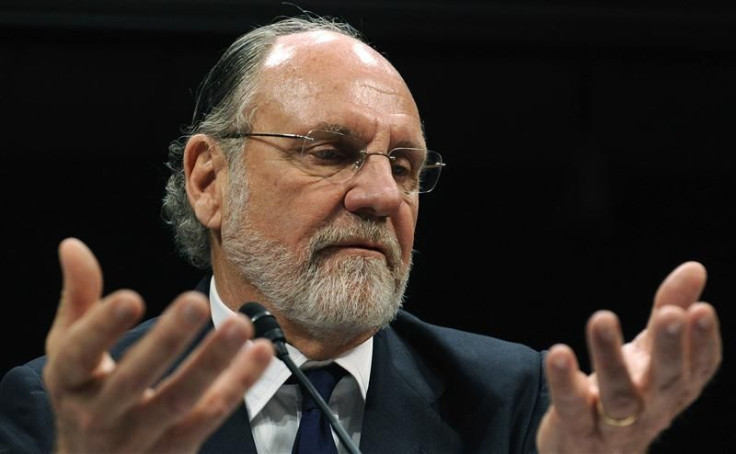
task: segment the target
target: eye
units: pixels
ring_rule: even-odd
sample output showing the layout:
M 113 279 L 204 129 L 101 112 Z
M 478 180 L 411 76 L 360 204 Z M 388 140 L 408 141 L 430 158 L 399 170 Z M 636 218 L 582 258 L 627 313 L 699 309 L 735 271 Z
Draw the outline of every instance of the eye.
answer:
M 413 179 L 417 179 L 423 162 L 423 150 L 403 148 L 398 148 L 391 151 L 390 156 L 393 175 L 396 177 Z
M 412 173 L 411 165 L 404 159 L 392 159 L 391 165 L 392 169 L 392 172 L 395 177 L 411 177 Z
M 303 149 L 303 157 L 309 165 L 320 166 L 338 166 L 343 167 L 351 164 L 356 161 L 357 157 L 351 148 L 340 142 L 330 141 L 321 141 L 310 144 Z

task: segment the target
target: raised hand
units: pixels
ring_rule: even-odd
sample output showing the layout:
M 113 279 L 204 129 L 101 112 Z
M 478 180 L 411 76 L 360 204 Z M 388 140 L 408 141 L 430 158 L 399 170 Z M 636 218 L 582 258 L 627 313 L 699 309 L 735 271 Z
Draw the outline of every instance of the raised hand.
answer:
M 44 379 L 54 410 L 57 431 L 56 448 L 57 452 L 194 452 L 243 400 L 244 393 L 259 377 L 273 356 L 273 349 L 268 341 L 259 340 L 246 344 L 253 332 L 249 321 L 241 316 L 233 317 L 218 329 L 213 331 L 171 375 L 164 377 L 165 373 L 207 322 L 209 314 L 208 302 L 203 295 L 193 292 L 182 294 L 166 309 L 149 333 L 128 350 L 117 364 L 106 351 L 143 316 L 144 304 L 139 295 L 129 290 L 120 290 L 102 298 L 102 272 L 92 252 L 78 239 L 66 239 L 60 244 L 59 254 L 63 275 L 63 289 L 57 313 L 46 341 L 47 363 L 44 370 Z
M 646 328 L 631 342 L 624 345 L 618 319 L 610 311 L 599 311 L 592 316 L 587 325 L 587 337 L 594 373 L 588 376 L 580 370 L 573 351 L 566 345 L 557 345 L 551 348 L 546 361 L 547 378 L 550 386 L 552 405 L 544 417 L 537 435 L 537 443 L 541 453 L 644 453 L 662 430 L 666 429 L 676 417 L 697 398 L 718 369 L 723 355 L 717 314 L 710 304 L 698 302 L 706 281 L 706 269 L 698 262 L 687 262 L 675 269 L 661 284 L 655 296 L 653 308 Z

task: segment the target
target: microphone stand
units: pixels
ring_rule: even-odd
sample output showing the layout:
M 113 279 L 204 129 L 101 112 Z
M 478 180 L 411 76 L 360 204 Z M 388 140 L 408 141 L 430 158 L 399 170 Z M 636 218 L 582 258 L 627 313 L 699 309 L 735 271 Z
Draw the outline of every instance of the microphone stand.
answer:
M 343 444 L 351 454 L 361 454 L 358 449 L 334 416 L 322 397 L 308 378 L 298 366 L 292 360 L 286 347 L 286 340 L 283 332 L 275 317 L 262 305 L 256 302 L 249 302 L 242 305 L 238 310 L 250 319 L 255 329 L 255 337 L 261 337 L 269 339 L 273 344 L 276 355 L 290 370 L 318 405 Z

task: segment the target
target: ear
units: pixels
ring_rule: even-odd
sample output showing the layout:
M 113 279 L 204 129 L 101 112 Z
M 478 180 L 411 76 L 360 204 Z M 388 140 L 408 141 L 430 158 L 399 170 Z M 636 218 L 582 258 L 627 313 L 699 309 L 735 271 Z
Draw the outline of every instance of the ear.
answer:
M 226 161 L 215 140 L 205 134 L 198 134 L 191 137 L 186 144 L 183 160 L 186 183 L 186 188 L 188 199 L 199 221 L 208 228 L 217 230 L 221 228 L 222 218 L 223 194 L 227 193 L 226 187 L 227 183 L 227 172 Z

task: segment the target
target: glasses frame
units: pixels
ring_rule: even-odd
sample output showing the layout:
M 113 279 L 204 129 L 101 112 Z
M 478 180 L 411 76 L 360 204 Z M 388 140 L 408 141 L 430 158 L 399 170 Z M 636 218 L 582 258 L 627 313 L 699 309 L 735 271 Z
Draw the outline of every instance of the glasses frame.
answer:
M 233 133 L 222 136 L 222 138 L 229 139 L 233 139 L 253 137 L 269 137 L 305 140 L 312 141 L 316 140 L 308 135 L 313 131 L 311 130 L 306 135 L 287 133 L 253 132 L 247 133 L 243 132 L 239 133 Z M 360 150 L 360 159 L 354 162 L 357 171 L 361 169 L 369 156 L 374 155 L 386 156 L 391 162 L 397 158 L 391 154 L 394 150 L 409 149 L 414 149 L 409 147 L 398 147 L 388 151 L 387 153 L 373 152 L 368 152 L 366 149 Z M 432 153 L 438 157 L 439 162 L 428 166 L 424 165 L 420 171 L 420 175 L 426 169 L 436 168 L 438 173 L 436 180 L 430 188 L 425 190 L 421 190 L 417 189 L 416 192 L 421 194 L 428 193 L 435 189 L 439 180 L 439 174 L 446 164 L 440 154 L 430 150 L 420 149 L 427 153 Z M 341 134 L 339 131 L 327 131 L 332 133 Z

